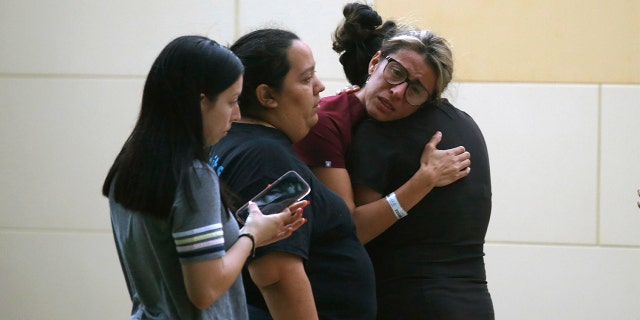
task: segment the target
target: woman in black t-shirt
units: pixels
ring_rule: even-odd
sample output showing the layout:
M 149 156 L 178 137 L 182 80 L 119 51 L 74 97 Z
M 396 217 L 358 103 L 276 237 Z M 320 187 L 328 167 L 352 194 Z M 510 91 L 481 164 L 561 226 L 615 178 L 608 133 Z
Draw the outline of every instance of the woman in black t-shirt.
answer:
M 474 320 L 494 318 L 493 305 L 487 286 L 483 258 L 483 245 L 491 210 L 491 189 L 487 149 L 481 132 L 471 117 L 451 105 L 441 96 L 453 77 L 453 56 L 446 40 L 427 30 L 393 28 L 385 29 L 389 22 L 384 23 L 380 29 L 381 20 L 371 8 L 363 4 L 353 3 L 344 7 L 345 21 L 335 32 L 334 48 L 341 52 L 340 61 L 350 82 L 367 79 L 359 93 L 371 118 L 364 121 L 355 129 L 346 167 L 353 186 L 354 214 L 359 233 L 366 234 L 367 248 L 375 268 L 378 305 L 378 319 L 415 319 Z M 424 160 L 425 143 L 437 132 L 441 133 L 439 150 L 463 146 L 471 156 L 471 170 L 463 166 L 464 175 L 451 184 L 421 184 L 422 191 L 401 193 L 417 174 L 434 162 Z M 358 208 L 370 208 L 376 206 L 387 210 L 370 210 L 366 215 Z
M 325 319 L 374 319 L 376 310 L 375 283 L 372 265 L 365 249 L 358 239 L 350 211 L 342 199 L 325 187 L 297 157 L 290 144 L 303 138 L 317 121 L 317 108 L 324 86 L 315 75 L 315 63 L 310 48 L 293 33 L 275 29 L 262 29 L 250 33 L 237 40 L 230 48 L 241 60 L 245 67 L 243 90 L 239 100 L 242 119 L 234 124 L 226 136 L 210 151 L 210 161 L 220 177 L 240 199 L 235 204 L 239 206 L 287 171 L 295 170 L 310 184 L 311 192 L 307 198 L 311 202 L 305 209 L 304 217 L 309 220 L 290 238 L 257 250 L 255 259 L 249 262 L 244 278 L 250 317 L 254 319 Z
M 430 135 L 437 131 L 443 132 L 442 147 L 464 145 L 473 156 L 473 167 L 468 176 L 444 187 L 435 188 L 402 218 L 366 245 L 374 266 L 376 275 L 378 298 L 378 319 L 494 319 L 492 301 L 487 286 L 483 255 L 483 246 L 491 211 L 491 186 L 488 153 L 482 133 L 472 118 L 443 99 L 424 106 L 412 116 L 394 122 L 380 122 L 370 119 L 364 121 L 356 132 L 349 164 L 349 170 L 353 183 L 361 191 L 356 193 L 356 201 L 367 201 L 359 198 L 365 188 L 367 196 L 380 197 L 393 191 L 415 173 L 422 147 Z

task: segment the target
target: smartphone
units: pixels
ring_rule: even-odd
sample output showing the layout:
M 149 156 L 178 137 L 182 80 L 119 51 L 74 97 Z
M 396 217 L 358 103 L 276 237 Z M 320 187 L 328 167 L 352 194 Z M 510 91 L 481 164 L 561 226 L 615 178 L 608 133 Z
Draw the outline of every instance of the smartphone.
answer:
M 310 187 L 306 181 L 295 171 L 288 171 L 272 183 L 250 200 L 258 205 L 262 213 L 266 215 L 280 212 L 293 203 L 300 200 L 310 192 Z M 236 218 L 240 224 L 244 224 L 249 215 L 248 202 L 247 202 L 235 212 Z

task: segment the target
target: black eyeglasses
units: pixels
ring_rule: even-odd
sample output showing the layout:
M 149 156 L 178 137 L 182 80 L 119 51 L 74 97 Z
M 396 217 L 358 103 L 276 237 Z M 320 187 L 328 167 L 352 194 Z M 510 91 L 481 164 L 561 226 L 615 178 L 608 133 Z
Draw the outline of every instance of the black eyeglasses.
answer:
M 389 84 L 393 86 L 406 82 L 408 85 L 405 91 L 405 98 L 410 105 L 419 106 L 428 100 L 430 94 L 426 88 L 417 80 L 408 80 L 409 73 L 403 65 L 396 60 L 388 56 L 382 56 L 387 60 L 387 64 L 383 70 L 383 79 Z

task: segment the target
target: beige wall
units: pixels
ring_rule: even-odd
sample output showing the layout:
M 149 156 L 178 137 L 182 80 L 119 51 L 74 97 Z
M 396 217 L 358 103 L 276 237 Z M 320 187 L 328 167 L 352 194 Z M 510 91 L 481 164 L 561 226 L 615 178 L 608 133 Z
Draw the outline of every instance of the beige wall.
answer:
M 445 94 L 458 106 L 476 119 L 487 140 L 492 168 L 494 206 L 486 244 L 488 280 L 499 320 L 640 319 L 640 238 L 636 188 L 640 186 L 640 125 L 640 84 L 638 78 L 638 1 L 559 1 L 415 1 L 377 1 L 382 14 L 428 12 L 429 26 L 453 40 L 458 64 L 457 78 Z M 126 319 L 131 307 L 111 236 L 107 200 L 100 195 L 100 186 L 111 163 L 130 131 L 137 115 L 144 78 L 153 59 L 170 39 L 186 33 L 205 34 L 225 44 L 253 28 L 275 24 L 294 30 L 311 45 L 328 96 L 346 84 L 335 54 L 330 48 L 330 34 L 340 20 L 343 0 L 300 0 L 168 1 L 4 0 L 0 2 L 0 208 L 0 319 Z M 553 42 L 563 48 L 543 54 L 529 54 L 532 43 L 522 35 L 537 38 L 546 33 L 555 34 Z M 614 44 L 592 49 L 591 40 L 578 32 L 582 28 L 611 32 L 594 38 Z M 546 15 L 564 23 L 536 22 L 533 28 L 521 23 Z M 597 12 L 607 12 L 607 18 L 598 18 Z
M 422 27 L 430 29 L 446 37 L 454 44 L 457 66 L 456 75 L 457 81 L 483 81 L 526 82 L 640 84 L 640 0 L 615 0 L 611 1 L 591 0 L 547 0 L 531 1 L 453 0 L 449 1 L 431 0 L 412 1 L 408 0 L 377 0 L 376 7 L 385 18 L 407 18 Z

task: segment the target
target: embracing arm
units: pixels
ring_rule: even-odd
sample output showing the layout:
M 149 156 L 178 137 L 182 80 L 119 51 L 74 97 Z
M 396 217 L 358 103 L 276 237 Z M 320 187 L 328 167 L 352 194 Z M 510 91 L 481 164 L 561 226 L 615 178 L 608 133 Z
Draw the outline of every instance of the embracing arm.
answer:
M 257 259 L 250 263 L 249 270 L 252 278 L 264 297 L 272 317 L 277 320 L 296 319 L 318 319 L 314 298 L 309 280 L 304 269 L 302 258 L 291 254 L 280 252 L 273 252 Z
M 470 171 L 470 155 L 462 146 L 445 150 L 438 150 L 436 147 L 443 135 L 438 131 L 426 145 L 422 155 L 420 167 L 412 177 L 394 192 L 401 207 L 406 211 L 411 209 L 435 187 L 444 186 L 468 175 Z M 346 169 L 332 168 L 314 168 L 313 170 L 317 177 L 328 187 L 342 197 L 352 211 L 354 221 L 356 225 L 358 236 L 362 243 L 367 243 L 395 223 L 398 219 L 383 195 L 365 186 L 357 185 L 352 190 L 349 175 Z
M 350 177 L 347 169 L 343 168 L 312 167 L 311 169 L 314 174 L 323 184 L 342 198 L 351 212 L 353 213 L 355 209 L 354 196 Z
M 327 168 L 319 167 L 313 169 L 314 174 L 329 188 L 338 194 L 345 202 L 352 213 L 359 240 L 363 243 L 368 242 L 383 232 L 398 220 L 390 206 L 382 194 L 362 185 L 356 185 L 352 187 L 347 170 L 342 168 Z M 435 187 L 435 175 L 429 167 L 425 166 L 413 174 L 415 175 L 394 192 L 402 208 L 409 210 L 414 206 Z
M 384 196 L 378 192 L 370 188 L 363 185 L 354 185 L 355 202 L 357 206 L 353 212 L 353 216 L 358 232 L 358 237 L 362 243 L 367 243 L 383 232 L 398 220 L 396 216 Z M 406 211 L 410 210 L 436 186 L 436 173 L 430 168 L 423 164 L 419 170 L 406 182 L 395 191 L 396 197 L 401 207 Z

